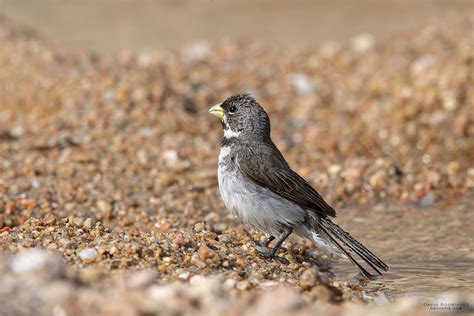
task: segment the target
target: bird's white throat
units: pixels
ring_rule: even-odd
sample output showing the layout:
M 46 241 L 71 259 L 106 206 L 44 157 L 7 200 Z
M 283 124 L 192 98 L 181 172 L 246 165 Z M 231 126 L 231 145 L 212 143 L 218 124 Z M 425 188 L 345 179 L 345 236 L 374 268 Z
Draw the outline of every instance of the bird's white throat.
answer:
M 231 130 L 229 127 L 228 129 L 224 129 L 224 138 L 235 138 L 240 137 L 238 136 L 242 133 L 240 132 L 238 132 Z

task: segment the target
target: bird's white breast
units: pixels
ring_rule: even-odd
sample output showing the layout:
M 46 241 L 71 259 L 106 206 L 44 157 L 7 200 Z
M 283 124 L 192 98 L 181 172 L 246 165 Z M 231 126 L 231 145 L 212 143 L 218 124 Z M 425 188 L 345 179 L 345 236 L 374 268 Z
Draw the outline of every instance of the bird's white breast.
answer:
M 294 203 L 253 182 L 245 177 L 239 169 L 234 160 L 232 151 L 234 148 L 230 146 L 221 147 L 219 158 L 218 173 L 219 190 L 222 198 L 227 208 L 235 215 L 239 217 L 245 222 L 263 231 L 270 233 L 274 235 L 278 235 L 281 225 L 292 225 L 304 222 L 305 211 L 300 207 Z

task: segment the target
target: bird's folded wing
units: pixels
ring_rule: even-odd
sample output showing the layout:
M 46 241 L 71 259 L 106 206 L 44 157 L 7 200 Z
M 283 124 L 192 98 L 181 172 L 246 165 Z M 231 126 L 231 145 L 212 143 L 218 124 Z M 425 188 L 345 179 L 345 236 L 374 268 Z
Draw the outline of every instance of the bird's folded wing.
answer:
M 236 159 L 237 164 L 242 173 L 254 182 L 291 201 L 304 208 L 312 210 L 321 215 L 335 216 L 336 212 L 331 206 L 327 204 L 318 192 L 300 176 L 289 167 L 282 156 L 257 150 L 242 151 L 237 154 Z

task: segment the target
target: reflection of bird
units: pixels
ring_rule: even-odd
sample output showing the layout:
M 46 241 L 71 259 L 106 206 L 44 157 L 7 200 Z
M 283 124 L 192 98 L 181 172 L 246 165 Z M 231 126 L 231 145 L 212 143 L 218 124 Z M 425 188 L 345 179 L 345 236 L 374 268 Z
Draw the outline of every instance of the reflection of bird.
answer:
M 228 209 L 248 224 L 268 234 L 268 238 L 256 248 L 257 252 L 264 257 L 275 257 L 282 261 L 288 261 L 275 255 L 281 245 L 292 232 L 311 240 L 319 246 L 329 249 L 347 258 L 360 269 L 361 273 L 368 278 L 374 277 L 349 254 L 352 250 L 380 275 L 379 269 L 387 271 L 389 267 L 365 247 L 328 218 L 336 215 L 335 210 L 300 176 L 292 170 L 270 138 L 270 123 L 268 115 L 256 100 L 244 93 L 230 97 L 222 103 L 214 106 L 208 111 L 221 120 L 224 130 L 218 166 L 218 178 L 220 193 Z M 269 246 L 274 239 L 274 247 Z M 345 249 L 343 245 L 350 249 Z

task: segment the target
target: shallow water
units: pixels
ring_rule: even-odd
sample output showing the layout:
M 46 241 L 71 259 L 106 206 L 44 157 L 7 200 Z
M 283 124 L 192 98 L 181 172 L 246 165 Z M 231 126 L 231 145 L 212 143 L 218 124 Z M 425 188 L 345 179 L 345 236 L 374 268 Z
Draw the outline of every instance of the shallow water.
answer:
M 337 222 L 387 263 L 390 269 L 382 279 L 370 282 L 368 286 L 383 289 L 387 296 L 393 298 L 412 296 L 429 299 L 437 297 L 440 293 L 447 292 L 472 293 L 474 289 L 474 255 L 473 251 L 474 239 L 474 199 L 460 201 L 455 205 L 445 207 L 439 206 L 429 208 L 391 207 L 385 210 L 376 211 L 372 209 L 362 210 L 344 210 L 340 212 Z M 356 274 L 355 268 L 349 263 L 339 261 L 334 267 L 335 272 L 342 280 Z

